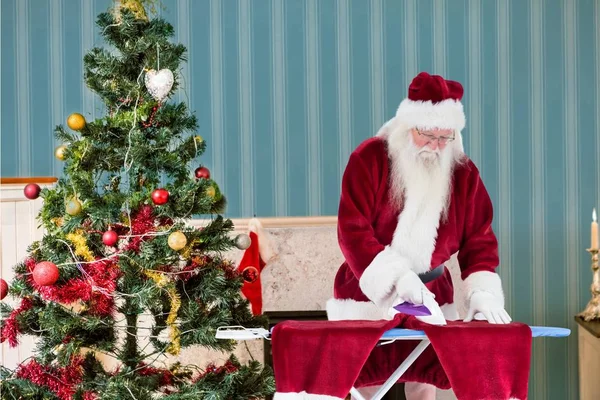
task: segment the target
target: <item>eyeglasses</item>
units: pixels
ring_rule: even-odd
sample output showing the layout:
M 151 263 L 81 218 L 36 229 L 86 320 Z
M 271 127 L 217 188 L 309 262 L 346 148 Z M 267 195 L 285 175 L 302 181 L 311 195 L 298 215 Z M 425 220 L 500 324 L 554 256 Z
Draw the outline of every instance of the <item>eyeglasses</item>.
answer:
M 445 144 L 451 141 L 455 140 L 455 136 L 450 137 L 446 136 L 439 136 L 439 137 L 432 135 L 423 133 L 418 129 L 416 129 L 418 135 L 423 137 L 427 139 L 428 143 L 437 140 L 439 145 L 440 144 Z

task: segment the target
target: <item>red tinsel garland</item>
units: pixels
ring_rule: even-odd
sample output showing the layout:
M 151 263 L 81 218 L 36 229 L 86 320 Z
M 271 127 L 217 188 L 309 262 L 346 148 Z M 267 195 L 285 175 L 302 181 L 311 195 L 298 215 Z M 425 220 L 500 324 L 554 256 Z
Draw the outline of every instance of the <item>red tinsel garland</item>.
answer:
M 198 270 L 204 267 L 208 264 L 212 262 L 212 257 L 205 255 L 199 256 L 193 256 L 190 263 L 183 268 L 178 274 L 177 276 L 179 280 L 186 282 L 198 273 Z
M 154 226 L 154 218 L 153 207 L 150 205 L 143 205 L 138 211 L 132 218 L 131 225 L 131 232 L 135 235 L 139 235 L 147 233 L 153 230 Z
M 83 400 L 97 400 L 97 398 L 98 398 L 96 393 L 88 391 L 85 391 L 83 395 Z
M 41 286 L 35 283 L 31 275 L 28 276 L 28 283 L 37 290 L 43 299 L 57 302 L 67 304 L 75 302 L 79 300 L 89 303 L 89 310 L 90 314 L 98 316 L 109 316 L 114 310 L 114 300 L 111 294 L 117 289 L 117 281 L 121 275 L 116 259 L 102 260 L 89 264 L 83 264 L 82 268 L 88 276 L 79 277 L 71 279 L 62 285 Z M 26 265 L 30 273 L 35 266 L 35 261 L 31 259 L 27 259 Z
M 154 231 L 154 218 L 153 207 L 149 205 L 143 205 L 132 218 L 131 223 L 131 235 L 144 235 L 147 233 Z M 141 244 L 145 240 L 144 236 L 136 236 L 131 238 L 129 243 L 124 250 L 132 250 L 138 252 Z
M 39 386 L 46 386 L 62 400 L 71 400 L 76 391 L 77 385 L 81 383 L 83 378 L 84 370 L 83 366 L 84 358 L 80 355 L 72 357 L 70 366 L 62 367 L 52 367 L 39 364 L 36 360 L 32 360 L 27 363 L 20 365 L 17 370 L 16 376 L 21 379 L 26 379 Z M 88 392 L 87 399 L 93 399 L 92 393 Z
M 141 363 L 139 368 L 136 372 L 141 376 L 145 376 L 160 375 L 159 385 L 164 386 L 172 385 L 174 376 L 172 372 L 166 369 L 158 368 L 148 365 Z
M 21 301 L 20 306 L 16 309 L 13 310 L 9 316 L 4 322 L 2 329 L 0 333 L 0 343 L 8 339 L 10 347 L 16 347 L 18 343 L 17 337 L 20 332 L 16 318 L 20 314 L 32 308 L 33 307 L 33 303 L 31 299 L 25 296 Z
M 225 372 L 227 374 L 237 372 L 239 368 L 235 365 L 229 360 L 223 365 L 217 368 L 213 363 L 207 365 L 205 372 L 197 376 L 193 381 L 195 383 L 197 382 L 209 374 L 213 374 L 217 375 L 221 374 Z
M 219 266 L 218 264 L 217 268 L 221 269 L 225 274 L 226 279 L 231 280 L 236 279 L 239 275 L 239 274 L 236 270 L 234 265 L 233 265 L 228 261 L 223 261 Z

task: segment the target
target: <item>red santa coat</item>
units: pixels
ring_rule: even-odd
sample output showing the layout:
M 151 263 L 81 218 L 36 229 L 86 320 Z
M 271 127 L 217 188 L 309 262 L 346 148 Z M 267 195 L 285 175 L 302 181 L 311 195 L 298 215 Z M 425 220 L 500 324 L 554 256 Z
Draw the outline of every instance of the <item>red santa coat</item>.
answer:
M 364 319 L 368 320 L 389 319 L 388 308 L 384 309 L 376 305 L 375 298 L 391 290 L 401 268 L 409 268 L 419 274 L 445 263 L 457 252 L 462 278 L 465 282 L 467 300 L 474 291 L 481 290 L 489 292 L 504 300 L 500 279 L 494 270 L 499 264 L 497 239 L 492 229 L 493 208 L 489 195 L 473 162 L 465 156 L 453 171 L 452 186 L 447 218 L 434 220 L 429 216 L 411 215 L 399 222 L 400 213 L 413 213 L 413 209 L 405 209 L 405 203 L 395 207 L 392 197 L 390 182 L 391 169 L 385 136 L 377 136 L 364 141 L 351 155 L 343 177 L 338 217 L 338 239 L 345 261 L 339 269 L 334 282 L 334 297 L 327 302 L 327 313 L 330 320 Z M 453 297 L 453 288 L 450 272 L 446 269 L 444 275 L 426 284 L 435 295 L 447 319 L 452 320 L 458 319 Z M 408 250 L 403 254 L 384 254 L 396 234 L 405 240 L 402 247 Z M 425 257 L 426 263 L 419 257 Z

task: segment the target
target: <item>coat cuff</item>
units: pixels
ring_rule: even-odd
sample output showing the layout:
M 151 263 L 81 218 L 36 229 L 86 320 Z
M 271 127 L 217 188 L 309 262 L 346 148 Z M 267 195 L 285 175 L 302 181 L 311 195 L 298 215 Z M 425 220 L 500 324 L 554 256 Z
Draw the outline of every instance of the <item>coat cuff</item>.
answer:
M 501 279 L 497 273 L 488 271 L 478 271 L 470 274 L 464 279 L 466 298 L 467 304 L 474 292 L 483 291 L 492 294 L 500 301 L 504 308 L 504 296 Z
M 410 261 L 406 258 L 393 251 L 389 246 L 386 246 L 373 260 L 364 271 L 359 281 L 359 286 L 364 294 L 379 307 L 389 307 L 395 296 L 394 292 L 396 282 L 407 273 L 412 271 L 410 268 Z
M 380 308 L 372 301 L 359 301 L 351 299 L 342 299 L 330 298 L 326 303 L 326 311 L 328 320 L 332 321 L 349 320 L 389 320 L 393 318 L 388 314 L 387 310 Z

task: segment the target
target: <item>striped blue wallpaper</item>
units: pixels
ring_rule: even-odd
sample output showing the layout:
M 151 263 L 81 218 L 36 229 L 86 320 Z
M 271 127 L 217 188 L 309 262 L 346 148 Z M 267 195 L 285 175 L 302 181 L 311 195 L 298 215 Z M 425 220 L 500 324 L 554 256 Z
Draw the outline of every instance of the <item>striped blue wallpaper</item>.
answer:
M 509 310 L 515 319 L 538 325 L 574 326 L 571 318 L 589 300 L 589 259 L 584 249 L 589 245 L 589 222 L 600 197 L 599 138 L 596 116 L 600 114 L 600 3 L 593 0 L 534 0 L 530 1 L 428 0 L 165 0 L 161 14 L 175 25 L 177 39 L 189 48 L 189 63 L 182 68 L 183 84 L 175 99 L 187 101 L 198 116 L 208 149 L 203 160 L 229 198 L 229 217 L 336 215 L 341 174 L 350 151 L 393 114 L 413 76 L 424 69 L 464 83 L 467 126 L 464 133 L 466 150 L 480 167 L 495 206 L 502 263 L 500 272 L 505 282 Z M 61 175 L 61 164 L 53 158 L 52 128 L 72 112 L 82 112 L 89 118 L 103 114 L 102 104 L 82 83 L 82 56 L 93 45 L 102 43 L 93 24 L 97 14 L 110 6 L 110 0 L 1 0 L 1 176 Z M 531 386 L 531 399 L 577 399 L 577 343 L 575 334 L 568 340 L 535 339 Z

